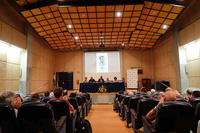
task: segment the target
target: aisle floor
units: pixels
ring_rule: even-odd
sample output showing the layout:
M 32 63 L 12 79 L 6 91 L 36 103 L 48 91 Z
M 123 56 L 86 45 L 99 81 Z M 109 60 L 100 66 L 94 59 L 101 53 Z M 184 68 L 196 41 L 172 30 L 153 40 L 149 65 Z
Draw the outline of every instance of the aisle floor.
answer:
M 85 118 L 89 120 L 92 126 L 93 133 L 134 133 L 134 132 L 131 127 L 129 128 L 126 127 L 126 122 L 121 120 L 121 116 L 120 118 L 117 112 L 113 111 L 113 105 L 94 105 L 93 104 L 92 109 L 89 114 L 89 115 Z

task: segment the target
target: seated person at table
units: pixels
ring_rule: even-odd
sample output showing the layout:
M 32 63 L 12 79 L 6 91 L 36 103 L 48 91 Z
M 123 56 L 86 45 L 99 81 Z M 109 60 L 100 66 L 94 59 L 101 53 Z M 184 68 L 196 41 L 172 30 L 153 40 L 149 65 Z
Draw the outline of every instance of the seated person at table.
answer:
M 104 83 L 104 81 L 103 76 L 100 76 L 100 79 L 97 81 L 100 83 Z
M 108 77 L 106 79 L 106 83 L 110 83 L 110 81 Z
M 95 78 L 94 80 L 92 76 L 91 79 L 90 78 L 89 83 L 96 83 Z
M 83 83 L 87 83 L 88 81 L 86 76 L 83 82 Z
M 176 94 L 172 91 L 167 91 L 166 93 L 165 91 L 164 98 L 163 96 L 157 106 L 150 111 L 146 116 L 146 118 L 150 120 L 151 121 L 153 122 L 151 123 L 155 123 L 156 114 L 158 105 L 164 102 L 171 101 L 176 101 Z
M 50 100 L 66 100 L 68 103 L 70 108 L 70 112 L 71 111 L 75 109 L 73 107 L 67 99 L 63 98 L 63 88 L 61 87 L 57 87 L 59 88 L 54 89 L 54 96 L 56 97 Z
M 114 77 L 114 81 L 112 82 L 117 82 L 117 77 Z

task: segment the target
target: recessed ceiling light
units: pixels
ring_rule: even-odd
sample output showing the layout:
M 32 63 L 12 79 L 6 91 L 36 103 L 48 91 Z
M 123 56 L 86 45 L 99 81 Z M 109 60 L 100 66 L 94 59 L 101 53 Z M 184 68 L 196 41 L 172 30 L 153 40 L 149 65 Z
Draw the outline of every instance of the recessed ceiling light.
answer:
M 131 25 L 134 26 L 134 24 Z
M 121 45 L 124 46 L 124 43 Z
M 154 15 L 157 13 L 153 12 Z
M 101 38 L 103 38 L 102 36 Z
M 104 25 L 99 25 L 102 27 Z
M 82 16 L 83 17 L 85 17 L 84 13 Z
M 163 25 L 162 27 L 163 29 L 167 29 L 167 25 Z
M 21 5 L 22 4 L 25 2 L 21 1 Z
M 121 13 L 119 12 L 117 12 L 117 17 L 120 17 L 121 15 Z
M 47 17 L 52 17 L 49 15 L 47 15 Z
M 81 47 L 83 46 L 81 45 L 80 45 Z
M 72 28 L 72 25 L 68 25 L 68 28 Z
M 78 37 L 77 35 L 75 38 L 76 40 L 80 38 Z

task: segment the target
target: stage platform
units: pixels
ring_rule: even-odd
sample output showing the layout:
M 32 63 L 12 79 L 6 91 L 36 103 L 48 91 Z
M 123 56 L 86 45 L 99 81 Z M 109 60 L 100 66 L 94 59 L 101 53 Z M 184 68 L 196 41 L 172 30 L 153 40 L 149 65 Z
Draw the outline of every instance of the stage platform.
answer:
M 113 104 L 115 95 L 117 93 L 89 93 L 91 98 L 92 98 L 92 103 L 95 104 Z

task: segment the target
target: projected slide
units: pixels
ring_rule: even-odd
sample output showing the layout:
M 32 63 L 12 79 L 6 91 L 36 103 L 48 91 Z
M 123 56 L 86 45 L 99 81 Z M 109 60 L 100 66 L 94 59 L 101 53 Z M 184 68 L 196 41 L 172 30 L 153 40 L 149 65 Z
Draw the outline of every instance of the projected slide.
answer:
M 85 67 L 84 65 L 85 71 L 84 77 L 85 76 L 89 78 L 92 77 L 96 80 L 98 80 L 100 76 L 103 76 L 104 79 L 109 78 L 111 80 L 113 80 L 114 77 L 117 77 L 119 81 L 120 80 L 121 80 L 120 57 L 120 52 L 118 51 L 111 51 L 107 52 L 85 52 L 84 61 Z
M 104 73 L 108 72 L 108 53 L 97 53 L 96 56 L 96 61 L 97 65 L 96 63 L 97 69 L 97 73 Z

